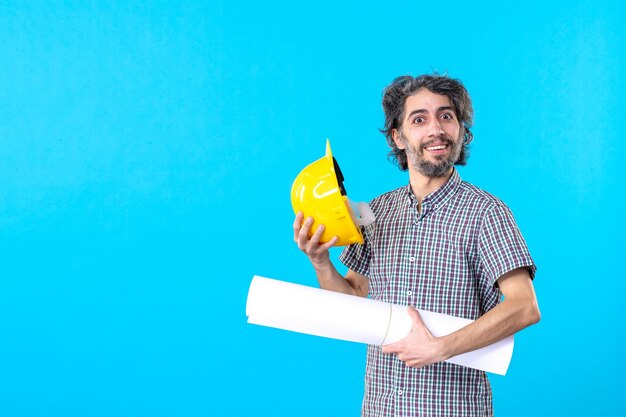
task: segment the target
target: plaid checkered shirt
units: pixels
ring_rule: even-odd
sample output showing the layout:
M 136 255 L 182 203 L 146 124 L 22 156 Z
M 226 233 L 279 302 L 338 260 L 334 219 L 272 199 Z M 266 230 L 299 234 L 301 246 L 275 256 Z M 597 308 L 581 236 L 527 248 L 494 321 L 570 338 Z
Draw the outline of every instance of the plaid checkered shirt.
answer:
M 462 180 L 455 169 L 450 179 L 440 188 L 423 199 L 421 213 L 417 211 L 418 203 L 409 185 L 387 193 L 373 200 L 370 205 L 376 216 L 376 222 L 364 228 L 365 244 L 348 246 L 339 258 L 348 268 L 369 278 L 369 296 L 373 299 L 474 320 L 493 308 L 500 301 L 502 294 L 495 284 L 500 276 L 518 267 L 527 267 L 533 278 L 536 268 L 509 208 L 494 196 Z M 367 352 L 365 387 L 362 414 L 367 417 L 414 416 L 493 416 L 491 387 L 485 372 L 453 364 L 441 362 L 419 369 L 408 367 L 394 355 L 383 355 L 379 346 L 369 345 Z

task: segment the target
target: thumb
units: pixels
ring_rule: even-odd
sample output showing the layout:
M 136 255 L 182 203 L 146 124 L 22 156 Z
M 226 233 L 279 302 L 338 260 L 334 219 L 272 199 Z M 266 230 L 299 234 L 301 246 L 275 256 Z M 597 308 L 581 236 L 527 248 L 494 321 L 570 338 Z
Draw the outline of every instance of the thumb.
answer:
M 409 306 L 407 310 L 408 310 L 408 313 L 411 318 L 413 322 L 414 327 L 420 327 L 424 328 L 428 330 L 421 316 L 418 311 L 414 308 Z

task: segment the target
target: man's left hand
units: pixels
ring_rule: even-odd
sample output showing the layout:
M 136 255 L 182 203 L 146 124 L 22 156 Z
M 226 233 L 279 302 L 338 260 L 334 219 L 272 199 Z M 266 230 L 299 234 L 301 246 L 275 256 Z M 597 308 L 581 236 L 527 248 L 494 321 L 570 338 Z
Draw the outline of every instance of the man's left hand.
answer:
M 398 341 L 382 347 L 382 352 L 385 354 L 395 353 L 399 359 L 403 361 L 407 366 L 419 368 L 447 359 L 443 353 L 443 342 L 441 338 L 434 337 L 428 329 L 421 318 L 417 310 L 408 306 L 408 311 L 413 321 L 412 329 L 404 339 Z

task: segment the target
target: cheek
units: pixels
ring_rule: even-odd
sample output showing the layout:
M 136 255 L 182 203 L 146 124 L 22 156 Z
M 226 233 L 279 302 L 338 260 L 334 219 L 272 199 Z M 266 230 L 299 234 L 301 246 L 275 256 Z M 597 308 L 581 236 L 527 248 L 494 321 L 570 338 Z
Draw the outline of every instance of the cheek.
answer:
M 461 139 L 461 131 L 460 127 L 456 126 L 450 126 L 446 129 L 446 133 L 452 138 L 457 141 Z

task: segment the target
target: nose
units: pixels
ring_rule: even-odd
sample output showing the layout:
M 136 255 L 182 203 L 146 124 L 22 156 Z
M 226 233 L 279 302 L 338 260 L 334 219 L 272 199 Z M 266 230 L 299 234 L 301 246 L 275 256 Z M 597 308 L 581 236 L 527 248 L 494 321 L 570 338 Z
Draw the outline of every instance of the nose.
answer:
M 429 129 L 428 133 L 430 137 L 438 137 L 443 136 L 445 132 L 444 131 L 441 126 L 440 120 L 437 118 L 433 118 L 430 123 L 429 125 Z

